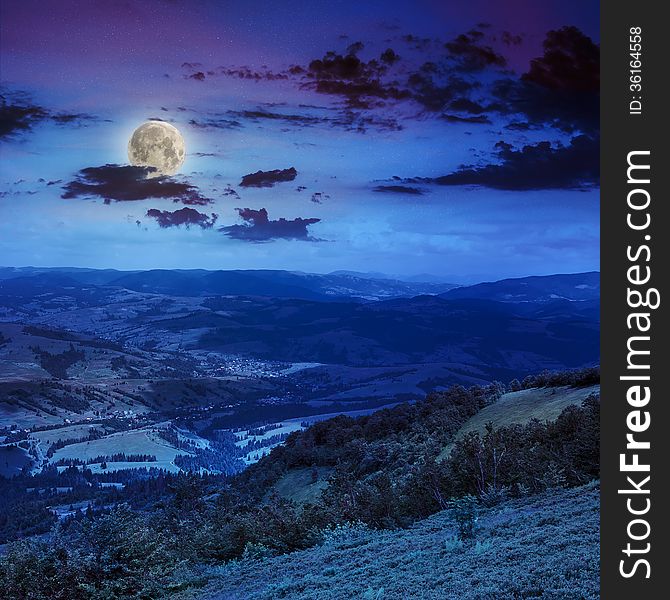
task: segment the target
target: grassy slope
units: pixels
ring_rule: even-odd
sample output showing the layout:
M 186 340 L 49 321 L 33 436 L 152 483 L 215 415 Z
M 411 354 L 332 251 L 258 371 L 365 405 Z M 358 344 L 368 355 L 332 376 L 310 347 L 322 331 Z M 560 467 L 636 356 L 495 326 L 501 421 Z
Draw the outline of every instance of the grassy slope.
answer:
M 599 385 L 580 388 L 574 388 L 566 386 L 553 388 L 535 388 L 505 394 L 496 403 L 485 408 L 466 422 L 456 435 L 457 438 L 470 431 L 484 431 L 486 423 L 491 422 L 497 427 L 518 423 L 525 423 L 534 418 L 542 420 L 555 420 L 565 407 L 574 404 L 580 404 L 589 394 L 599 391 Z M 302 504 L 316 501 L 327 484 L 328 473 L 321 467 L 319 473 L 319 482 L 313 484 L 311 478 L 311 469 L 293 469 L 286 474 L 271 488 L 271 492 L 275 492 L 281 497 Z M 446 459 L 454 446 L 450 443 L 441 453 L 437 460 Z
M 595 599 L 599 597 L 599 486 L 593 483 L 579 488 L 557 490 L 533 497 L 509 501 L 497 507 L 482 511 L 478 522 L 477 545 L 460 546 L 449 542 L 456 534 L 455 525 L 448 512 L 439 513 L 417 524 L 409 530 L 382 532 L 365 532 L 342 543 L 333 543 L 288 555 L 258 560 L 242 560 L 219 568 L 207 588 L 181 597 L 202 600 L 268 600 L 282 598 L 294 600 L 407 599 L 507 600 L 540 597 L 549 600 Z
M 576 388 L 566 386 L 559 387 L 533 388 L 504 394 L 498 401 L 491 405 L 486 407 L 467 421 L 456 434 L 456 440 L 473 431 L 483 433 L 487 423 L 492 422 L 496 428 L 510 425 L 528 423 L 531 419 L 546 420 L 555 420 L 565 408 L 571 405 L 578 405 L 592 393 L 599 393 L 599 385 Z M 451 452 L 454 444 L 448 444 L 438 458 L 438 461 L 447 458 Z
M 267 495 L 268 497 L 273 493 L 278 494 L 281 498 L 293 501 L 301 505 L 308 503 L 315 503 L 328 484 L 328 478 L 332 469 L 325 467 L 317 467 L 318 475 L 318 479 L 315 483 L 312 479 L 312 468 L 297 469 L 293 469 L 283 476 L 272 487 Z

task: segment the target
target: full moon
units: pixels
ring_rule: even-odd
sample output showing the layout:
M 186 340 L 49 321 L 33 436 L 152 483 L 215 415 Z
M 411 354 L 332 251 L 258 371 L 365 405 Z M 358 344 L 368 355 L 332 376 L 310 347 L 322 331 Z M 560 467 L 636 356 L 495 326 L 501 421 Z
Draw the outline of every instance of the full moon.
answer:
M 170 124 L 162 121 L 147 121 L 138 127 L 133 133 L 128 144 L 128 157 L 132 166 L 152 167 L 157 170 L 149 176 L 174 175 L 184 162 L 185 154 L 185 145 L 183 137 L 177 128 Z

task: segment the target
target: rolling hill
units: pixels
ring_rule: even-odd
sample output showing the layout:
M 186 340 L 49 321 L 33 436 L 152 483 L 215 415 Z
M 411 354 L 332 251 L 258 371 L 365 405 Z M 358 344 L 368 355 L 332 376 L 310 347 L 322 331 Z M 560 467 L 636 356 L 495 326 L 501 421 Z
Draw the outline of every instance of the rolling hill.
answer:
M 566 300 L 575 301 L 598 300 L 600 296 L 600 272 L 589 272 L 574 274 L 563 274 L 507 279 L 494 282 L 481 283 L 476 285 L 455 288 L 440 295 L 448 299 L 475 298 L 493 300 L 504 302 L 545 302 L 555 300 Z

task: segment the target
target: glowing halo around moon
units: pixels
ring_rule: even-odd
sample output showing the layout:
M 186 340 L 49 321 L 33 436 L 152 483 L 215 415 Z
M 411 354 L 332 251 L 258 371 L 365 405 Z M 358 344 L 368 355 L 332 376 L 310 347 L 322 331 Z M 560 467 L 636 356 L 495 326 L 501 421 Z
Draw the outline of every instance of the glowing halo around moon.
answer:
M 185 143 L 183 137 L 177 128 L 165 121 L 146 121 L 134 131 L 128 143 L 128 158 L 132 166 L 151 167 L 156 170 L 149 176 L 156 176 L 173 175 L 178 172 L 185 159 Z

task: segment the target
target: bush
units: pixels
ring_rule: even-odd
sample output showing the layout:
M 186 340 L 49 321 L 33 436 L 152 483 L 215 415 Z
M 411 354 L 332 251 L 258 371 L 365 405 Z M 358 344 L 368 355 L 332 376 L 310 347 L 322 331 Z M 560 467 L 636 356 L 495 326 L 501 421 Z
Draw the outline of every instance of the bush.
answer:
M 457 523 L 459 540 L 468 540 L 474 538 L 477 519 L 477 500 L 473 495 L 469 495 L 450 501 L 450 506 L 451 514 Z
M 452 536 L 447 538 L 444 542 L 444 548 L 446 552 L 450 552 L 463 549 L 464 545 L 462 540 L 454 536 Z
M 334 547 L 343 548 L 355 545 L 365 536 L 370 532 L 370 528 L 364 523 L 360 521 L 347 522 L 330 526 L 321 531 L 323 545 Z
M 242 555 L 242 560 L 257 560 L 265 558 L 272 556 L 276 554 L 273 550 L 264 544 L 260 543 L 247 542 L 245 546 L 244 551 Z
M 490 484 L 479 494 L 479 499 L 482 504 L 487 507 L 492 507 L 499 504 L 508 498 L 510 487 L 505 485 L 499 486 L 495 486 Z

